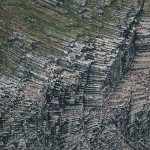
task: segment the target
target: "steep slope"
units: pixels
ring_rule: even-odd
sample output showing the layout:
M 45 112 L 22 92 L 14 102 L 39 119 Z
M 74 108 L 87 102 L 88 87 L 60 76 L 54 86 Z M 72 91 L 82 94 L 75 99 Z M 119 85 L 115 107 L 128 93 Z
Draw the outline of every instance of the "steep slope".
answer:
M 121 120 L 123 120 L 120 112 L 124 111 L 124 117 L 127 118 L 128 113 L 126 109 L 120 109 L 120 105 L 124 107 L 124 95 L 117 100 L 117 92 L 113 92 L 113 90 L 126 72 L 129 70 L 132 60 L 135 54 L 135 45 L 134 44 L 136 36 L 135 27 L 144 1 L 140 1 L 136 0 L 131 2 L 112 1 L 108 0 L 104 1 L 86 0 L 63 1 L 59 0 L 24 1 L 12 0 L 1 1 L 1 26 L 0 30 L 1 34 L 0 39 L 1 43 L 0 48 L 1 54 L 0 61 L 1 65 L 0 92 L 0 148 L 5 150 L 24 149 L 31 150 L 62 149 L 66 150 L 77 149 L 93 150 L 100 149 L 124 149 L 141 148 L 140 144 L 134 144 L 139 140 L 136 136 L 131 139 L 127 140 L 127 136 L 132 137 L 127 134 L 129 130 L 122 125 Z M 134 108 L 139 104 L 135 101 L 132 109 L 128 115 L 132 117 L 131 130 L 137 133 L 141 131 L 134 130 L 135 119 L 134 115 L 142 111 L 138 108 Z M 135 68 L 140 66 L 147 67 L 149 62 L 144 58 L 143 64 L 140 62 L 135 63 Z M 147 29 L 148 23 L 148 17 L 146 13 L 141 18 L 141 23 L 145 24 Z M 138 37 L 145 37 L 145 29 L 137 29 Z M 119 84 L 121 86 L 130 87 L 127 73 L 127 81 L 125 85 Z M 144 50 L 144 46 L 148 47 L 148 45 L 136 46 Z M 145 140 L 147 136 L 142 132 L 141 136 Z M 116 106 L 117 115 L 114 115 L 114 106 Z M 110 93 L 114 93 L 111 99 L 109 100 Z M 139 58 L 143 61 L 143 52 Z M 143 76 L 143 80 L 147 80 L 148 76 Z M 147 128 L 145 127 L 143 132 L 149 127 L 146 121 Z M 128 124 L 129 119 L 126 119 L 126 124 Z M 143 148 L 147 148 L 147 141 L 145 141 L 146 146 Z M 124 129 L 122 134 L 122 128 Z
M 130 71 L 126 74 L 124 78 L 118 85 L 115 89 L 114 93 L 110 96 L 109 101 L 102 111 L 103 116 L 104 120 L 109 117 L 110 124 L 103 126 L 105 128 L 102 132 L 101 138 L 103 139 L 103 136 L 105 136 L 105 141 L 102 142 L 105 144 L 104 149 L 109 145 L 105 143 L 107 142 L 111 144 L 110 149 L 124 149 L 148 150 L 150 147 L 150 115 L 149 117 L 150 111 L 150 101 L 149 97 L 150 77 L 150 48 L 149 44 L 150 38 L 149 39 L 150 31 L 150 20 L 149 11 L 150 5 L 145 5 L 144 12 L 140 17 L 140 21 L 138 26 L 136 29 L 137 33 L 136 48 L 136 55 L 132 64 Z M 120 148 L 115 144 L 119 142 L 120 145 L 125 142 L 125 148 L 122 147 Z M 113 148 L 112 147 L 113 144 Z

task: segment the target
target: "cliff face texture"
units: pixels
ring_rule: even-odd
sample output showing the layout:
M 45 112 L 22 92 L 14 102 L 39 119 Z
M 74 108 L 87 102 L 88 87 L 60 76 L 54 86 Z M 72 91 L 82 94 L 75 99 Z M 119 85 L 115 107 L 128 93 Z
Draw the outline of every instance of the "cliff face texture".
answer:
M 150 4 L 149 0 L 134 0 L 132 1 L 124 0 L 40 0 L 26 1 L 16 0 L 1 0 L 0 3 L 0 100 L 0 149 L 5 150 L 109 150 L 150 150 L 150 105 L 149 101 L 150 75 Z

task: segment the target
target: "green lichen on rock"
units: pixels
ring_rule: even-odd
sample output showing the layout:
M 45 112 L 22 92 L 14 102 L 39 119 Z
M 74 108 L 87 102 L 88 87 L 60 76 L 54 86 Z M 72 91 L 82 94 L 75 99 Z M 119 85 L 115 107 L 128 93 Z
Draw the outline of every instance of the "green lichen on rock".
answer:
M 96 35 L 101 34 L 111 35 L 116 33 L 112 30 L 103 24 L 110 24 L 114 25 L 118 24 L 118 20 L 112 15 L 112 11 L 120 11 L 125 7 L 117 3 L 117 1 L 112 1 L 109 6 L 101 1 L 98 2 L 94 0 L 90 0 L 82 6 L 80 3 L 71 0 L 67 1 L 66 0 L 57 2 L 56 5 L 52 2 L 40 1 L 36 1 L 12 0 L 2 0 L 0 3 L 1 14 L 0 15 L 0 34 L 1 32 L 0 40 L 1 46 L 5 49 L 3 53 L 2 48 L 0 49 L 1 53 L 1 73 L 10 72 L 16 68 L 16 61 L 20 60 L 28 50 L 20 51 L 15 48 L 12 50 L 8 50 L 7 44 L 9 43 L 8 40 L 14 32 L 19 32 L 25 35 L 24 40 L 26 40 L 30 37 L 32 39 L 36 39 L 36 43 L 33 50 L 31 47 L 30 51 L 34 53 L 38 53 L 41 55 L 53 55 L 59 57 L 64 57 L 64 53 L 59 49 L 63 49 L 63 45 L 61 41 L 65 38 L 63 37 L 72 38 L 82 42 Z

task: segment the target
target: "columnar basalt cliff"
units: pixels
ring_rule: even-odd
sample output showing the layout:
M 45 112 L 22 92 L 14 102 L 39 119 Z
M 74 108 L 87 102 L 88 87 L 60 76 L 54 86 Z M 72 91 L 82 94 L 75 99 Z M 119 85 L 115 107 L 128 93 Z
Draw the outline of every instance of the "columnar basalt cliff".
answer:
M 149 79 L 150 63 L 149 65 L 150 41 L 150 5 L 148 1 L 140 0 L 135 0 L 131 1 L 125 0 L 72 0 L 68 1 L 62 0 L 50 0 L 22 1 L 16 0 L 12 1 L 6 0 L 2 0 L 0 8 L 1 13 L 0 18 L 0 68 L 0 140 L 0 149 L 5 150 L 106 150 L 148 150 L 150 146 L 150 137 L 149 83 Z

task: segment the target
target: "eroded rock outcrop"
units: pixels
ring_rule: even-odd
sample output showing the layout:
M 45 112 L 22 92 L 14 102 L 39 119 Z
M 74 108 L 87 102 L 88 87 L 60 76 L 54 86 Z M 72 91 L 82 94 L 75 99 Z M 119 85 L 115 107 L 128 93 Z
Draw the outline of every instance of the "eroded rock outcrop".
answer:
M 115 18 L 119 18 L 119 22 L 115 25 L 104 18 L 104 22 L 93 21 L 90 26 L 84 27 L 88 30 L 94 30 L 93 26 L 98 26 L 98 28 L 103 28 L 103 34 L 93 31 L 94 35 L 87 39 L 81 40 L 78 34 L 76 38 L 58 31 L 52 32 L 48 32 L 48 28 L 37 27 L 37 35 L 36 39 L 34 33 L 30 34 L 25 29 L 11 32 L 7 39 L 8 49 L 2 45 L 2 53 L 8 51 L 8 55 L 13 54 L 14 59 L 11 59 L 11 63 L 16 66 L 13 74 L 9 75 L 3 74 L 0 79 L 0 125 L 1 129 L 0 142 L 0 148 L 5 150 L 24 149 L 44 150 L 55 149 L 62 149 L 66 150 L 77 149 L 93 150 L 100 149 L 146 149 L 150 146 L 148 145 L 149 129 L 149 113 L 147 101 L 142 92 L 145 91 L 148 95 L 148 76 L 149 70 L 142 70 L 137 68 L 142 66 L 148 68 L 149 63 L 145 57 L 145 52 L 149 45 L 141 41 L 141 44 L 137 39 L 135 46 L 136 33 L 139 38 L 142 36 L 147 42 L 149 39 L 147 34 L 149 24 L 148 19 L 147 12 L 144 12 L 145 16 L 141 15 L 140 20 L 141 27 L 135 27 L 138 21 L 142 6 L 142 2 L 135 1 L 121 8 L 120 16 L 116 10 L 112 13 Z M 102 17 L 105 10 L 113 4 L 113 1 L 101 1 L 98 6 L 93 9 L 88 9 L 88 1 L 73 1 L 73 7 L 80 16 L 89 20 L 96 16 Z M 74 15 L 65 1 L 44 1 L 36 1 L 31 7 L 46 15 L 43 8 L 60 18 L 57 14 L 66 15 L 71 12 Z M 124 75 L 129 69 L 137 47 L 144 53 L 137 54 L 141 61 L 137 60 L 131 71 L 124 77 L 125 84 L 120 81 Z M 32 25 L 39 24 L 38 20 L 30 16 L 25 18 L 28 23 L 29 21 Z M 77 21 L 69 23 L 69 28 L 81 26 Z M 136 79 L 140 75 L 139 84 L 136 84 L 138 80 L 134 83 L 130 81 L 132 77 Z M 130 89 L 126 90 L 125 94 L 122 94 L 122 86 Z M 105 31 L 110 31 L 114 35 L 104 35 Z M 144 79 L 145 83 L 142 88 L 140 86 Z M 138 96 L 139 101 L 137 103 L 136 95 L 136 91 Z M 42 35 L 43 40 L 40 40 L 40 35 Z M 136 87 L 133 91 L 131 87 Z M 60 19 L 56 18 L 56 22 Z M 3 32 L 7 32 L 2 28 Z M 141 63 L 142 59 L 145 62 Z M 43 19 L 44 24 L 46 20 Z M 118 83 L 120 84 L 115 88 Z M 48 25 L 53 26 L 53 24 Z

